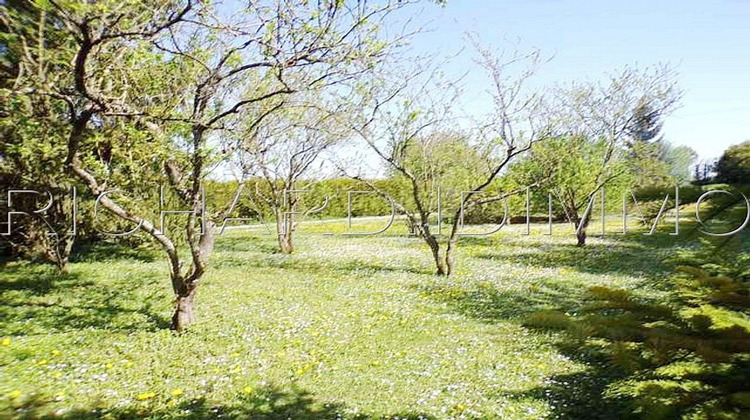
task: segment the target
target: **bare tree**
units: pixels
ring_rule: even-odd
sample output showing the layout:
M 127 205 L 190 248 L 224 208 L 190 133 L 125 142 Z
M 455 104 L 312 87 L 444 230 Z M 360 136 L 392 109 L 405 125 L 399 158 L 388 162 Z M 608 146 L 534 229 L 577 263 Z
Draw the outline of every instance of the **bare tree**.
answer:
M 358 108 L 365 110 L 355 125 L 355 131 L 358 135 L 391 171 L 403 177 L 411 194 L 408 200 L 401 199 L 381 189 L 360 174 L 350 174 L 392 201 L 399 210 L 405 214 L 416 233 L 428 246 L 435 264 L 437 275 L 449 276 L 455 267 L 454 254 L 461 234 L 465 212 L 473 207 L 500 201 L 513 192 L 508 192 L 490 196 L 482 196 L 511 161 L 549 134 L 548 122 L 540 112 L 542 99 L 540 94 L 528 90 L 524 83 L 534 74 L 539 63 L 539 52 L 522 55 L 517 52 L 497 55 L 475 43 L 479 56 L 477 63 L 489 74 L 492 83 L 490 92 L 494 106 L 493 112 L 484 118 L 485 124 L 476 124 L 470 129 L 457 131 L 458 121 L 452 109 L 458 98 L 456 89 L 450 85 L 440 84 L 434 71 L 409 71 L 400 73 L 413 75 L 395 84 L 387 79 L 368 83 L 372 87 Z M 451 179 L 458 196 L 454 203 L 448 234 L 441 235 L 433 231 L 429 220 L 434 211 L 434 186 L 441 184 L 446 185 Z M 464 165 L 467 171 L 461 176 L 444 176 L 449 168 Z M 521 72 L 512 72 L 517 66 L 522 66 Z M 419 76 L 426 76 L 420 83 Z M 451 144 L 459 147 L 445 147 Z
M 580 167 L 587 174 L 575 174 L 589 185 L 586 191 L 578 191 L 582 185 L 570 185 L 556 190 L 567 216 L 576 228 L 577 246 L 583 246 L 586 242 L 586 231 L 592 216 L 591 200 L 606 185 L 624 174 L 628 169 L 622 163 L 629 153 L 628 144 L 632 139 L 634 125 L 639 116 L 639 112 L 645 105 L 654 115 L 667 116 L 678 104 L 681 93 L 676 83 L 674 70 L 666 64 L 652 68 L 640 69 L 626 67 L 610 77 L 606 83 L 580 83 L 558 88 L 555 95 L 557 100 L 553 112 L 559 128 L 557 135 L 574 140 L 569 146 L 568 156 L 578 155 L 585 150 L 595 149 L 599 151 L 583 158 L 596 160 Z M 564 158 L 557 163 L 567 164 Z
M 236 162 L 240 166 L 243 180 L 252 177 L 264 180 L 264 188 L 256 188 L 250 192 L 254 201 L 271 209 L 276 219 L 276 231 L 280 252 L 285 253 L 292 253 L 294 249 L 293 236 L 296 226 L 294 217 L 301 212 L 297 207 L 301 194 L 307 191 L 310 182 L 305 182 L 322 163 L 323 153 L 347 139 L 347 134 L 337 122 L 336 114 L 342 110 L 342 106 L 333 104 L 327 107 L 322 98 L 322 92 L 313 90 L 306 100 L 301 100 L 300 94 L 288 99 L 285 108 L 268 117 L 261 124 L 255 124 L 253 119 L 243 122 L 233 134 L 230 146 L 236 149 Z M 303 212 L 309 214 L 317 209 L 310 208 Z

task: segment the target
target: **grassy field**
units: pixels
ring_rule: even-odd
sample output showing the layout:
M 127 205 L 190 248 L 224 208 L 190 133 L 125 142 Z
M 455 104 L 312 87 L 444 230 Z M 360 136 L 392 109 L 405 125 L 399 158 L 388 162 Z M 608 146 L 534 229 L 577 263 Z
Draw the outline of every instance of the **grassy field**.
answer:
M 0 417 L 111 418 L 420 418 L 610 418 L 618 413 L 617 402 L 602 402 L 598 394 L 614 373 L 573 350 L 560 345 L 556 335 L 523 327 L 523 317 L 537 310 L 554 308 L 575 311 L 586 288 L 595 285 L 616 286 L 654 295 L 665 292 L 658 282 L 672 270 L 663 260 L 678 246 L 695 239 L 689 235 L 677 238 L 662 233 L 650 238 L 641 235 L 593 237 L 585 250 L 573 246 L 574 238 L 561 227 L 554 236 L 544 236 L 545 225 L 533 226 L 531 236 L 521 236 L 524 226 L 512 226 L 491 237 L 461 239 L 456 276 L 436 279 L 429 254 L 421 241 L 404 236 L 399 223 L 385 235 L 366 237 L 299 235 L 295 255 L 274 254 L 274 237 L 233 229 L 219 238 L 212 266 L 200 288 L 197 302 L 198 320 L 188 333 L 177 335 L 167 330 L 171 309 L 171 292 L 164 260 L 157 251 L 101 244 L 81 256 L 66 276 L 57 275 L 51 267 L 19 262 L 5 262 L 0 271 Z

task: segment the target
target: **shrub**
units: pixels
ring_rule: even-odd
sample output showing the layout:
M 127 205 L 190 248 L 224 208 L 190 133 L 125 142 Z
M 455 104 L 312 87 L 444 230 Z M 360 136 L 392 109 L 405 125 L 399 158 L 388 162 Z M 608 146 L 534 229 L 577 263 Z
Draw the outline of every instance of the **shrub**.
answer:
M 533 315 L 526 321 L 529 326 L 568 330 L 570 336 L 596 347 L 609 360 L 610 364 L 625 373 L 624 378 L 609 385 L 605 395 L 613 399 L 626 397 L 630 401 L 633 415 L 645 418 L 696 418 L 737 419 L 750 417 L 750 321 L 747 316 L 750 309 L 750 253 L 706 243 L 705 249 L 681 254 L 676 258 L 676 274 L 668 282 L 676 291 L 667 299 L 647 299 L 636 296 L 630 291 L 597 286 L 590 288 L 586 304 L 576 317 L 547 311 Z

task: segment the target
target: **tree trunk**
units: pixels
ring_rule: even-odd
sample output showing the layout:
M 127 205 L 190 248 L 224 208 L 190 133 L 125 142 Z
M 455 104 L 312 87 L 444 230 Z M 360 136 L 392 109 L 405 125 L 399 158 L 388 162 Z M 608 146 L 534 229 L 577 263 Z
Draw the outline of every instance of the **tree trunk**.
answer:
M 279 249 L 281 253 L 290 254 L 294 252 L 293 239 L 293 222 L 292 215 L 285 215 L 284 209 L 276 209 L 277 230 L 277 234 Z
M 576 230 L 576 234 L 577 242 L 576 246 L 581 247 L 585 246 L 587 237 L 586 230 L 590 221 L 590 214 L 584 214 L 584 217 L 578 222 Z
M 175 311 L 173 315 L 171 329 L 180 332 L 184 331 L 185 328 L 194 322 L 195 318 L 194 313 L 194 300 L 196 292 L 196 287 L 192 287 L 190 291 L 183 295 L 178 295 L 176 298 L 175 307 Z
M 285 233 L 287 234 L 278 234 L 278 241 L 281 252 L 285 254 L 289 254 L 293 253 L 294 249 L 293 245 L 292 236 L 290 232 Z
M 418 236 L 419 234 L 419 228 L 418 224 L 414 223 L 411 219 L 407 218 L 406 220 L 406 224 L 409 231 L 410 235 Z
M 47 262 L 54 265 L 60 273 L 65 274 L 69 272 L 68 264 L 75 238 L 70 235 L 65 235 L 61 238 L 58 236 L 48 236 L 44 233 L 43 247 L 44 249 L 42 258 Z
M 585 229 L 575 234 L 577 238 L 577 242 L 576 246 L 581 247 L 585 246 L 586 242 L 586 234 Z
M 57 259 L 57 265 L 58 269 L 61 273 L 65 274 L 69 273 L 69 269 L 68 265 L 74 242 L 74 236 L 67 236 L 62 240 L 62 244 L 57 248 L 61 249 Z
M 416 221 L 412 221 L 410 224 L 416 228 L 416 230 L 428 245 L 431 251 L 436 267 L 436 275 L 441 276 L 446 276 L 447 272 L 445 262 L 440 253 L 440 246 L 434 235 L 433 236 L 429 230 L 429 226 L 425 224 L 420 226 Z
M 449 274 L 445 265 L 445 261 L 440 254 L 439 249 L 436 243 L 436 248 L 432 249 L 433 256 L 436 266 L 436 275 L 441 276 L 446 276 Z M 433 237 L 432 241 L 436 242 Z
M 451 276 L 454 261 L 453 260 L 453 252 L 455 243 L 457 238 L 454 235 L 448 242 L 446 246 L 444 258 L 446 270 L 445 276 Z

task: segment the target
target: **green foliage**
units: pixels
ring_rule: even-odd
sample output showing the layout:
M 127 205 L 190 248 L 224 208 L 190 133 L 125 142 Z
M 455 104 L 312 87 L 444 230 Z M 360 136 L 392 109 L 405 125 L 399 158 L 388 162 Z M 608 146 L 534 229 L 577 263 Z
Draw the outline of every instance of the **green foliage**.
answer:
M 673 212 L 675 204 L 675 196 L 677 192 L 674 185 L 667 185 L 661 186 L 651 185 L 644 187 L 635 189 L 625 192 L 625 198 L 628 202 L 628 206 L 629 214 L 637 218 L 644 218 L 643 222 L 650 228 L 664 205 L 663 216 L 669 212 Z M 710 187 L 706 186 L 684 185 L 686 186 L 678 186 L 680 206 L 696 203 L 697 201 L 704 192 L 708 191 Z M 668 197 L 666 206 L 663 201 Z M 629 202 L 634 198 L 637 202 Z
M 536 185 L 531 203 L 532 212 L 544 214 L 548 213 L 548 194 L 553 196 L 553 212 L 556 218 L 574 219 L 579 213 L 583 213 L 591 197 L 604 186 L 608 201 L 611 207 L 621 202 L 623 194 L 631 182 L 626 160 L 620 157 L 612 158 L 603 169 L 602 162 L 608 152 L 608 143 L 603 139 L 594 140 L 581 136 L 568 136 L 545 139 L 535 144 L 528 156 L 511 167 L 507 180 L 517 187 Z
M 691 178 L 691 168 L 698 156 L 696 152 L 692 148 L 683 145 L 679 146 L 675 146 L 667 142 L 662 141 L 661 144 L 661 153 L 660 158 L 667 164 L 672 183 L 676 185 L 686 185 Z
M 629 291 L 600 286 L 589 288 L 586 305 L 574 316 L 547 312 L 533 315 L 528 321 L 529 326 L 567 330 L 583 345 L 594 346 L 615 366 L 622 370 L 623 377 L 608 386 L 607 395 L 611 398 L 626 398 L 630 400 L 633 414 L 643 418 L 697 418 L 740 419 L 750 414 L 747 396 L 750 392 L 750 322 L 747 317 L 750 307 L 750 253 L 742 251 L 737 237 L 731 244 L 705 244 L 705 248 L 695 251 L 682 251 L 671 261 L 677 265 L 677 274 L 669 279 L 669 287 L 674 290 L 667 299 L 642 298 Z
M 638 200 L 643 201 L 663 201 L 664 197 L 668 195 L 673 198 L 675 194 L 675 186 L 650 186 L 638 188 L 633 190 L 633 193 Z M 682 204 L 695 203 L 702 194 L 710 189 L 710 186 L 702 186 L 688 185 L 686 186 L 679 186 L 680 202 Z
M 633 170 L 637 176 L 637 185 L 644 186 L 685 186 L 691 178 L 691 168 L 698 154 L 688 146 L 675 146 L 662 139 L 656 142 L 635 142 L 630 147 L 630 160 Z
M 662 127 L 661 118 L 661 111 L 653 109 L 651 105 L 644 101 L 637 106 L 633 114 L 628 131 L 630 139 L 627 143 L 630 153 L 630 160 L 638 179 L 637 184 L 642 186 L 663 185 L 683 185 L 689 182 L 691 165 L 697 157 L 697 153 L 688 146 L 674 146 L 659 135 Z
M 297 198 L 296 211 L 303 213 L 322 207 L 328 197 L 328 203 L 323 210 L 308 216 L 322 219 L 348 217 L 348 191 L 370 191 L 370 193 L 362 193 L 352 194 L 352 217 L 389 215 L 392 210 L 388 200 L 373 191 L 366 185 L 359 181 L 348 178 L 332 178 L 320 180 L 300 180 L 295 188 L 310 191 L 309 193 L 296 193 Z M 274 215 L 271 207 L 263 198 L 271 196 L 267 179 L 253 178 L 246 181 L 234 211 L 227 217 L 238 218 L 248 218 L 255 221 L 273 222 Z M 206 181 L 204 184 L 207 195 L 208 206 L 216 209 L 229 208 L 236 195 L 239 187 L 237 181 Z M 398 188 L 397 181 L 392 179 L 371 180 L 376 186 L 394 194 L 404 194 L 403 190 Z M 284 187 L 279 184 L 279 189 Z
M 724 153 L 715 166 L 716 176 L 715 181 L 718 182 L 732 184 L 745 184 L 750 183 L 750 140 L 740 144 L 729 147 Z
M 455 211 L 461 198 L 461 192 L 469 190 L 484 180 L 486 169 L 492 166 L 492 160 L 482 154 L 477 147 L 473 147 L 467 134 L 456 131 L 436 131 L 405 142 L 402 150 L 398 151 L 400 164 L 410 172 L 418 186 L 422 201 L 433 213 L 437 208 L 437 190 L 440 189 L 442 206 L 448 212 Z M 398 196 L 403 197 L 402 204 L 412 211 L 417 212 L 414 199 L 411 193 L 412 187 L 407 177 L 397 171 L 392 171 L 393 182 L 405 191 Z M 492 188 L 487 191 L 493 193 Z
M 43 13 L 31 5 L 23 2 L 12 1 L 1 6 L 5 18 L 0 26 L 0 47 L 3 52 L 0 62 L 2 77 L 0 84 L 0 163 L 0 194 L 5 198 L 8 189 L 23 189 L 39 191 L 42 195 L 19 194 L 14 197 L 14 210 L 25 211 L 32 215 L 15 218 L 14 234 L 3 238 L 13 255 L 33 260 L 44 261 L 57 265 L 60 270 L 65 269 L 74 238 L 66 235 L 71 227 L 72 212 L 71 205 L 71 188 L 75 185 L 65 173 L 64 161 L 67 152 L 65 119 L 68 109 L 64 102 L 46 97 L 35 97 L 18 95 L 19 86 L 13 86 L 14 78 L 22 71 L 18 60 L 21 55 L 35 56 L 48 55 L 50 65 L 72 57 L 65 51 L 61 28 L 56 26 L 56 15 Z M 31 213 L 47 205 L 47 191 L 52 196 L 53 204 L 43 215 Z M 57 50 L 49 53 L 44 52 L 46 48 Z M 39 33 L 47 33 L 46 37 L 40 38 Z M 58 236 L 51 236 L 47 234 L 56 232 Z M 42 77 L 34 73 L 33 79 Z M 22 34 L 25 42 L 19 40 Z M 33 49 L 27 43 L 34 43 Z
M 662 157 L 666 147 L 660 142 L 651 143 L 640 141 L 634 143 L 629 147 L 630 151 L 629 162 L 632 170 L 635 174 L 634 184 L 644 186 L 665 186 L 674 185 L 674 181 L 670 175 L 670 167 Z

